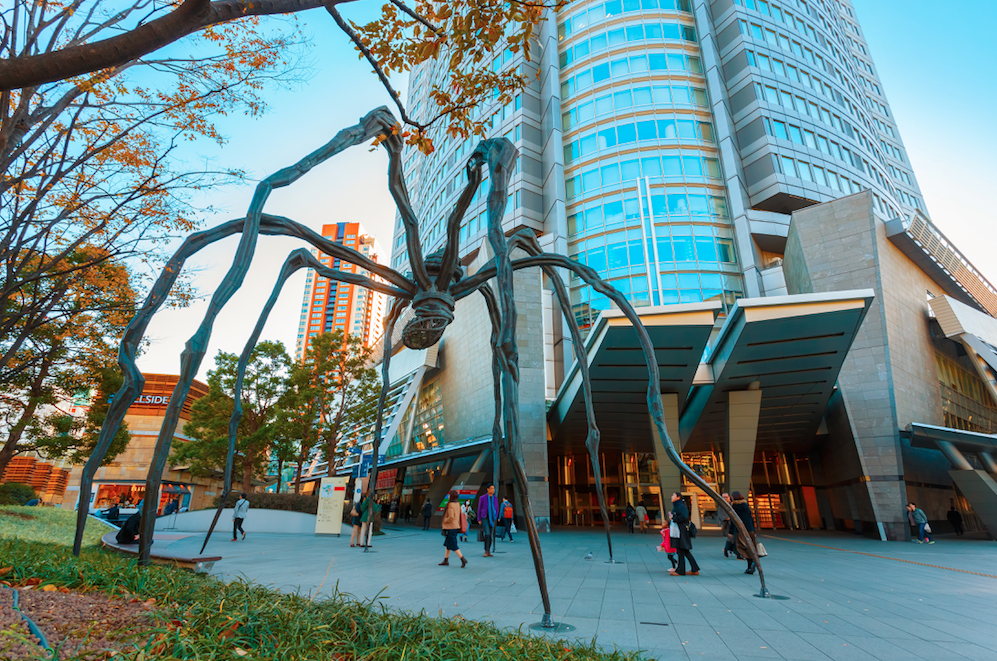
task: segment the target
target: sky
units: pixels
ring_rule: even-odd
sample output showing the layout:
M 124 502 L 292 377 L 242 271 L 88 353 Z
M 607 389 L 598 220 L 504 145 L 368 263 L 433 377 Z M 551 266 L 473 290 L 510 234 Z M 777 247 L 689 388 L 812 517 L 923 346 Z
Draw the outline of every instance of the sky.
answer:
M 990 32 L 997 23 L 997 0 L 962 0 L 958 21 L 940 22 L 939 0 L 853 0 L 860 21 L 930 214 L 935 224 L 991 282 L 997 283 L 997 260 L 992 253 L 997 241 L 997 219 L 991 199 L 997 177 L 997 130 L 991 110 L 997 106 L 997 77 L 991 66 L 997 58 L 997 43 Z M 314 10 L 300 15 L 304 31 L 311 39 L 309 50 L 311 73 L 304 83 L 270 93 L 270 111 L 260 118 L 228 117 L 219 124 L 228 142 L 220 149 L 204 144 L 202 155 L 220 164 L 244 168 L 257 181 L 299 160 L 376 106 L 391 103 L 387 94 L 326 13 Z M 325 223 L 358 221 L 389 250 L 395 212 L 386 188 L 387 157 L 362 145 L 337 156 L 288 187 L 273 192 L 265 207 L 268 212 L 287 216 L 317 230 Z M 188 263 L 202 298 L 186 309 L 160 312 L 149 327 L 149 346 L 137 363 L 144 372 L 177 374 L 185 341 L 196 331 L 212 293 L 229 267 L 238 240 L 235 236 L 201 252 Z M 302 244 L 294 240 L 260 237 L 252 268 L 243 286 L 218 317 L 199 379 L 205 380 L 217 351 L 241 352 L 286 255 Z M 260 339 L 282 341 L 293 356 L 305 277 L 302 271 L 288 281 Z M 220 188 L 196 203 L 213 205 L 219 212 L 203 219 L 206 228 L 243 215 L 254 192 L 252 184 Z M 344 12 L 348 18 L 363 21 L 379 3 L 360 3 Z M 405 79 L 395 85 L 404 91 Z

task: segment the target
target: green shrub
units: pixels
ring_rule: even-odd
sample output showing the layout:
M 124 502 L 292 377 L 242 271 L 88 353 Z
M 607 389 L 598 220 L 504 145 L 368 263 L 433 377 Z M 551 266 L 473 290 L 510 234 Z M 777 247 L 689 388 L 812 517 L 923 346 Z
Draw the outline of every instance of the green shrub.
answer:
M 21 483 L 11 482 L 0 484 L 0 505 L 26 505 L 30 500 L 38 498 L 33 488 L 29 485 Z
M 300 512 L 308 514 L 317 514 L 318 497 L 309 495 L 297 495 L 289 493 L 265 493 L 248 493 L 247 496 L 251 509 L 267 509 Z M 241 492 L 233 491 L 230 495 L 225 506 L 230 508 L 234 506 Z M 213 500 L 212 507 L 217 508 L 220 499 L 220 495 Z

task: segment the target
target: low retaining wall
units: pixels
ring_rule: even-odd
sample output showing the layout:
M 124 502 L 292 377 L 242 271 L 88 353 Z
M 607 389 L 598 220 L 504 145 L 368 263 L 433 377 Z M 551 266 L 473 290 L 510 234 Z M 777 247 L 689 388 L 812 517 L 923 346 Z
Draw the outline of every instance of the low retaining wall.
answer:
M 250 509 L 243 526 L 247 533 L 255 533 L 314 534 L 317 515 L 279 510 Z M 182 513 L 159 517 L 156 522 L 156 531 L 199 532 L 207 532 L 216 510 L 210 509 Z M 231 531 L 233 509 L 228 508 L 223 511 L 216 527 L 216 533 Z M 350 534 L 348 529 L 345 534 Z

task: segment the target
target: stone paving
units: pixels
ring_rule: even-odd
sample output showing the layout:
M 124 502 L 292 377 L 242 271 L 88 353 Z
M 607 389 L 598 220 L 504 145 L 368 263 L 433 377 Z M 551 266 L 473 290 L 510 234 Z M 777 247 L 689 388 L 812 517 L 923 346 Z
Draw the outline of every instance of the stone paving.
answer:
M 596 639 L 604 648 L 641 649 L 647 659 L 765 659 L 857 661 L 867 659 L 997 660 L 997 544 L 986 540 L 943 536 L 933 545 L 877 541 L 839 533 L 761 533 L 770 556 L 764 560 L 769 591 L 788 600 L 757 599 L 758 577 L 743 574 L 744 563 L 722 557 L 720 537 L 699 536 L 693 552 L 702 568 L 701 576 L 671 577 L 666 554 L 655 552 L 659 533 L 630 535 L 619 528 L 613 535 L 615 557 L 624 564 L 609 565 L 604 535 L 592 529 L 558 529 L 542 538 L 554 619 L 576 627 L 563 638 Z M 386 536 L 376 537 L 372 554 L 349 548 L 349 538 L 253 534 L 250 520 L 248 540 L 232 543 L 220 534 L 207 550 L 224 556 L 213 572 L 224 580 L 239 576 L 286 590 L 327 594 L 334 588 L 364 599 L 378 598 L 389 607 L 483 620 L 514 628 L 539 622 L 542 610 L 526 536 L 519 533 L 514 544 L 499 542 L 500 554 L 486 560 L 479 542 L 460 545 L 470 561 L 467 568 L 437 566 L 443 554 L 441 533 L 403 526 L 386 526 Z M 203 538 L 196 536 L 171 544 L 171 550 L 196 552 Z

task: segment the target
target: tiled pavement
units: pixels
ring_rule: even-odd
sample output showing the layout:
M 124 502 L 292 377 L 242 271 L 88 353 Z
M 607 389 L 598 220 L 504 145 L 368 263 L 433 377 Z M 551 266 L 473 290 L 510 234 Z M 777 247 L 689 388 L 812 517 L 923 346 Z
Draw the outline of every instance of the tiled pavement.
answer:
M 866 659 L 997 660 L 997 542 L 942 536 L 935 546 L 884 542 L 835 533 L 786 533 L 762 538 L 770 554 L 764 562 L 769 590 L 787 600 L 757 599 L 758 577 L 743 574 L 744 564 L 722 557 L 720 537 L 698 537 L 694 551 L 703 571 L 699 577 L 669 577 L 667 557 L 654 549 L 659 534 L 631 535 L 618 530 L 613 536 L 615 557 L 625 564 L 607 565 L 605 537 L 594 530 L 565 529 L 541 536 L 554 618 L 577 628 L 567 638 L 595 639 L 606 648 L 641 649 L 649 659 L 768 659 L 857 661 Z M 213 572 L 226 580 L 238 575 L 287 590 L 327 593 L 334 587 L 361 598 L 380 598 L 391 607 L 494 622 L 514 628 L 539 622 L 542 609 L 526 537 L 520 534 L 514 544 L 499 543 L 499 556 L 483 559 L 480 543 L 462 544 L 470 562 L 467 568 L 437 566 L 443 554 L 441 533 L 404 527 L 388 528 L 369 555 L 348 547 L 348 538 L 251 534 L 245 542 L 229 543 L 223 534 L 208 550 L 224 556 Z M 171 549 L 196 551 L 202 538 L 194 537 L 171 544 Z M 984 576 L 954 571 L 950 568 L 992 575 Z

